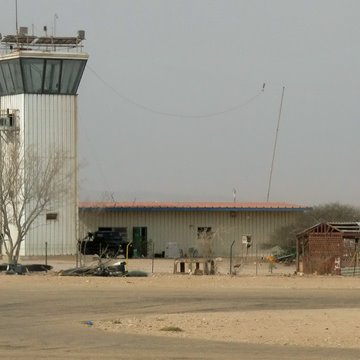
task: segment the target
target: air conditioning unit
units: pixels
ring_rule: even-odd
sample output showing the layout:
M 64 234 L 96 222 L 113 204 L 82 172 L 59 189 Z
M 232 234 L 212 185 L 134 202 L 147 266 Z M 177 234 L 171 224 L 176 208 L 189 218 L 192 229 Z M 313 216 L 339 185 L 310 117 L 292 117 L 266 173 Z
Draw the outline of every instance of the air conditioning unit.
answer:
M 15 125 L 15 121 L 14 116 L 13 114 L 9 114 L 9 115 L 1 117 L 0 118 L 0 127 L 14 127 Z
M 78 33 L 78 38 L 81 40 L 85 40 L 85 31 L 83 30 L 79 30 Z
M 24 36 L 28 34 L 28 27 L 20 27 L 19 30 L 19 34 L 20 36 Z
M 252 244 L 251 235 L 242 235 L 242 244 L 246 245 L 248 249 L 250 247 L 251 247 Z

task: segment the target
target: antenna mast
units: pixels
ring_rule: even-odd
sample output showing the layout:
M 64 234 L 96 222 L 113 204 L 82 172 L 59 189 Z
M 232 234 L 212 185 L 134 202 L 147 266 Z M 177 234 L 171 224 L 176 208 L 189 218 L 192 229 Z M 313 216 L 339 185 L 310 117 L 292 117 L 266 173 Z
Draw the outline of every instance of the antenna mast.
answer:
M 18 28 L 18 4 L 17 0 L 15 0 L 15 14 L 16 20 L 15 18 L 16 22 L 16 33 L 17 37 L 19 35 Z
M 277 125 L 275 139 L 273 151 L 272 161 L 271 165 L 270 172 L 268 187 L 267 198 L 267 202 L 269 202 L 270 193 L 272 177 L 273 170 L 275 158 L 277 144 L 279 129 L 281 117 L 284 94 L 285 88 L 283 86 L 281 99 L 279 112 Z

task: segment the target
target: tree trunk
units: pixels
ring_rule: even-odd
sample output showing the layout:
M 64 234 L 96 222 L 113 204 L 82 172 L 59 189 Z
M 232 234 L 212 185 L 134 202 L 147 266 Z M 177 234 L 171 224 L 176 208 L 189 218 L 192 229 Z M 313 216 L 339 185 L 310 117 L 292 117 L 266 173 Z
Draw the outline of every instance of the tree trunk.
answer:
M 17 259 L 15 262 L 14 253 L 14 249 L 12 248 L 11 250 L 7 251 L 7 255 L 6 253 L 8 260 L 8 264 L 12 264 L 16 265 L 17 263 Z

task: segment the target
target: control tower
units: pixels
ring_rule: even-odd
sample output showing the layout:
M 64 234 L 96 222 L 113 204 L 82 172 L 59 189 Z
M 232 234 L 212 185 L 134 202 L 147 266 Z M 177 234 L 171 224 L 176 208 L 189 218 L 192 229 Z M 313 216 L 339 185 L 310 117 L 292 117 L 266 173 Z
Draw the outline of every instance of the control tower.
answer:
M 24 149 L 34 146 L 40 156 L 46 157 L 50 149 L 60 149 L 64 157 L 64 170 L 70 174 L 66 192 L 56 204 L 38 217 L 22 244 L 20 255 L 32 256 L 37 255 L 44 255 L 46 247 L 48 255 L 58 255 L 75 254 L 77 239 L 77 126 L 77 92 L 88 57 L 83 50 L 82 43 L 85 38 L 85 34 L 82 30 L 74 37 L 41 36 L 28 35 L 27 28 L 20 27 L 17 35 L 0 36 L 0 129 L 14 129 L 20 137 Z

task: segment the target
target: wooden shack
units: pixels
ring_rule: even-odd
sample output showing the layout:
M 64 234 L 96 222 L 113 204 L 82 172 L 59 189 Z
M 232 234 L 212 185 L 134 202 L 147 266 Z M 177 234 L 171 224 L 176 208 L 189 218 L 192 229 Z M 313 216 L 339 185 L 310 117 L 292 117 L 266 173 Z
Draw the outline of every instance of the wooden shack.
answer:
M 359 262 L 359 249 L 358 247 L 360 235 L 360 223 L 356 222 L 331 222 L 327 223 L 320 223 L 297 234 L 297 242 L 296 246 L 297 260 L 297 271 L 307 274 L 334 274 L 339 275 L 343 272 L 344 273 L 350 269 L 354 269 L 354 274 L 358 272 Z

